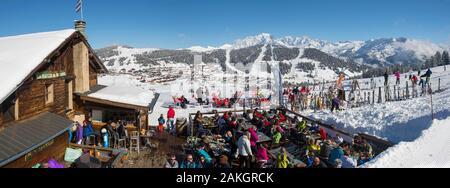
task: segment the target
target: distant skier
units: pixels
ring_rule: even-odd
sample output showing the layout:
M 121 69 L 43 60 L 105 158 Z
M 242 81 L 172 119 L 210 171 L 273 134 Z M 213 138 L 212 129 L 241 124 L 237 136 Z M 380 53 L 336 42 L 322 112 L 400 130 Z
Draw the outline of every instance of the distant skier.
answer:
M 203 105 L 203 92 L 202 87 L 199 87 L 196 91 L 197 98 L 197 102 L 201 105 Z
M 355 79 L 355 80 L 352 81 L 352 91 L 355 92 L 356 90 L 360 90 L 359 81 Z
M 412 75 L 411 82 L 412 82 L 412 86 L 413 92 L 412 90 L 413 94 L 413 97 L 417 97 L 417 90 L 416 90 L 418 79 L 416 75 Z
M 430 85 L 430 78 L 432 74 L 431 68 L 430 70 L 429 68 L 425 74 L 421 76 L 421 78 L 424 77 L 426 78 L 425 83 L 425 85 Z
M 352 92 L 350 93 L 350 97 L 349 101 L 354 101 L 352 102 L 356 103 L 359 101 L 357 100 L 358 98 L 356 93 L 358 90 L 360 95 L 360 86 L 358 80 L 357 81 L 356 79 L 352 81 Z
M 384 74 L 384 81 L 385 79 L 384 85 L 387 86 L 388 86 L 388 81 L 389 77 L 387 69 Z
M 396 85 L 399 85 L 400 83 L 400 72 L 398 71 L 395 72 L 396 81 Z
M 409 78 L 409 80 L 411 80 L 413 75 L 413 72 L 411 68 L 408 72 Z
M 345 100 L 345 92 L 343 84 L 344 78 L 345 80 L 345 75 L 342 73 L 340 73 L 339 77 L 336 82 L 336 87 L 338 91 L 338 96 L 340 100 Z
M 333 113 L 335 109 L 338 110 L 339 110 L 340 100 L 338 97 L 334 97 L 332 100 L 331 111 Z

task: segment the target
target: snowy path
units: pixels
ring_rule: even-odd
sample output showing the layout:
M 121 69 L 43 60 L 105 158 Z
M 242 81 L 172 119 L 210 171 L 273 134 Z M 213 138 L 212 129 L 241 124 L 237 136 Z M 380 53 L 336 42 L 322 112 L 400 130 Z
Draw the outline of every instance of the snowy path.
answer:
M 423 131 L 423 135 L 413 142 L 402 142 L 386 151 L 370 162 L 361 167 L 376 168 L 403 168 L 407 167 L 432 168 L 450 168 L 450 117 L 445 120 L 438 120 L 434 121 L 432 126 L 427 130 Z

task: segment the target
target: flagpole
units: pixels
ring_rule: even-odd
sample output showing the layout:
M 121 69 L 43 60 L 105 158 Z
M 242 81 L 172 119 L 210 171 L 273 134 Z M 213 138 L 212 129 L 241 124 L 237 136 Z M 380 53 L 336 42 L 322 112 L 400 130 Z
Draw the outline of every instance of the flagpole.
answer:
M 83 0 L 81 0 L 81 20 L 84 21 L 83 12 Z

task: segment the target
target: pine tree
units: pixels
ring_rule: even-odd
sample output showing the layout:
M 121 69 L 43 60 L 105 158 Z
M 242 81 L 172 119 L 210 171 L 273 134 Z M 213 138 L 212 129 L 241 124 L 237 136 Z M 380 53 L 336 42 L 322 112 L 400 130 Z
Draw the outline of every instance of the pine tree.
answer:
M 434 56 L 433 63 L 433 67 L 441 65 L 442 56 L 440 52 L 438 50 Z
M 449 65 L 450 64 L 450 60 L 449 53 L 446 51 L 444 51 L 442 55 L 442 64 L 445 65 Z

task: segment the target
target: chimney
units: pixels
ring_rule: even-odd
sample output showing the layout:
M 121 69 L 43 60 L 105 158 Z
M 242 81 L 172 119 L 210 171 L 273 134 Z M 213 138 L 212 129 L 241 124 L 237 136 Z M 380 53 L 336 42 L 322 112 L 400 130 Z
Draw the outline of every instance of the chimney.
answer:
M 73 55 L 74 65 L 73 70 L 74 68 L 75 82 L 75 88 L 74 92 L 79 93 L 84 93 L 90 90 L 89 66 L 89 50 L 85 43 L 81 41 L 76 44 L 73 45 Z M 85 33 L 86 23 L 87 22 L 81 21 L 75 21 L 75 29 L 81 33 L 86 39 L 87 41 L 87 37 Z
M 85 31 L 86 27 L 86 22 L 81 20 L 77 20 L 76 22 L 75 20 L 75 29 L 78 31 L 87 39 L 87 36 Z

